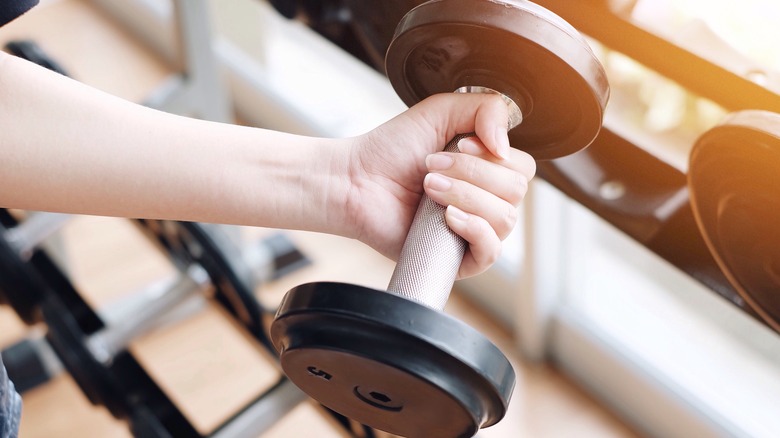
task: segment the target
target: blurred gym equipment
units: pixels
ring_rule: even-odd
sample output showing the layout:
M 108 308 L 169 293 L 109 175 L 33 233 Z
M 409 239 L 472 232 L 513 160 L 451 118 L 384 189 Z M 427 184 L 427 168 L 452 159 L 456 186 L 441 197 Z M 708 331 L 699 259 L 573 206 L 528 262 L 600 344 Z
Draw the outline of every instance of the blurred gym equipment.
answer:
M 780 208 L 778 197 L 780 190 L 780 115 L 765 111 L 742 111 L 730 115 L 723 122 L 700 137 L 691 152 L 688 180 L 694 214 L 708 246 L 718 264 L 740 295 L 757 314 L 775 330 L 780 332 L 780 222 Z

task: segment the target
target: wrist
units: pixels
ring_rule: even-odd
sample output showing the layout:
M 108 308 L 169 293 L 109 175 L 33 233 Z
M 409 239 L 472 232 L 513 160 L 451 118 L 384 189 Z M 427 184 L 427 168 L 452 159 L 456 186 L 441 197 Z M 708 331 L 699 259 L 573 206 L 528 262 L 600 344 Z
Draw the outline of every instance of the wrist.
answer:
M 311 203 L 305 206 L 303 214 L 309 215 L 313 221 L 311 231 L 320 232 L 347 237 L 355 237 L 354 219 L 349 209 L 349 201 L 352 191 L 352 181 L 350 175 L 350 139 L 325 139 L 319 141 L 310 155 L 308 165 L 304 167 L 306 181 L 302 189 L 310 195 Z
M 259 131 L 264 146 L 252 148 L 251 170 L 246 177 L 251 181 L 250 199 L 243 200 L 241 204 L 254 206 L 246 210 L 251 214 L 244 222 L 257 226 L 301 230 L 343 235 L 349 234 L 349 218 L 345 208 L 349 189 L 348 172 L 348 145 L 346 140 L 305 137 L 267 131 Z

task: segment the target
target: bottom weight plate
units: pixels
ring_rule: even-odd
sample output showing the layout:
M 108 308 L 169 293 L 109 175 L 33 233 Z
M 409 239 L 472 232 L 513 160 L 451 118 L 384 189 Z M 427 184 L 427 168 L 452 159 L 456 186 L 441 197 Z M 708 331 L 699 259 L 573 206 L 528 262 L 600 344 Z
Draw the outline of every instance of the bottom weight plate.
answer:
M 324 405 L 363 424 L 401 436 L 450 437 L 473 436 L 479 428 L 493 425 L 504 416 L 515 382 L 515 373 L 510 363 L 495 345 L 474 329 L 448 315 L 389 293 L 352 285 L 336 283 L 311 283 L 291 290 L 283 300 L 271 329 L 272 340 L 279 351 L 282 368 L 288 377 L 305 392 Z
M 763 111 L 743 111 L 732 115 L 719 125 L 706 133 L 698 140 L 691 154 L 688 178 L 693 208 L 698 224 L 713 255 L 733 286 L 759 315 L 776 331 L 780 331 L 780 225 L 780 176 L 780 115 Z

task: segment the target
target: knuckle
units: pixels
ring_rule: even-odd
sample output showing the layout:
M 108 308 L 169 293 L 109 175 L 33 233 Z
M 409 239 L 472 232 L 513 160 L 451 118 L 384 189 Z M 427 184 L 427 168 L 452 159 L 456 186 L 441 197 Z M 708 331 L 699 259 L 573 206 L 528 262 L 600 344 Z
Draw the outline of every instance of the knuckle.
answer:
M 503 238 L 507 236 L 513 230 L 517 223 L 519 218 L 519 212 L 517 208 L 511 205 L 508 205 L 505 212 L 502 216 L 499 226 L 498 234 Z
M 461 182 L 455 183 L 461 188 L 458 191 L 457 202 L 464 207 L 469 210 L 474 206 L 479 204 L 478 194 L 467 185 L 468 183 Z
M 500 246 L 494 245 L 490 250 L 486 252 L 484 259 L 485 264 L 488 266 L 492 265 L 497 262 L 499 258 L 501 253 Z
M 537 168 L 537 164 L 535 159 L 528 153 L 524 151 L 518 149 L 514 149 L 516 155 L 512 158 L 513 163 L 512 167 L 517 171 L 521 173 L 529 180 L 533 178 L 536 174 Z
M 507 105 L 504 100 L 499 94 L 495 93 L 486 93 L 487 100 L 489 104 L 497 110 L 503 112 L 507 112 Z
M 481 268 L 480 270 L 483 271 L 492 265 L 499 259 L 501 252 L 501 241 L 495 233 L 488 222 L 481 218 L 476 217 L 471 221 L 469 233 L 473 239 L 480 244 L 472 247 L 474 258 L 477 263 Z
M 526 153 L 527 157 L 528 179 L 529 179 L 533 178 L 536 174 L 537 168 L 537 164 L 535 159 L 531 156 L 527 154 Z
M 479 112 L 483 113 L 490 116 L 491 124 L 494 117 L 498 116 L 507 120 L 508 120 L 508 111 L 507 106 L 502 97 L 494 93 L 477 93 L 480 100 L 479 107 Z
M 511 185 L 511 189 L 506 200 L 514 206 L 518 206 L 523 200 L 528 189 L 528 179 L 522 174 L 516 171 L 513 175 Z
M 465 161 L 464 168 L 465 178 L 469 181 L 477 181 L 479 178 L 481 172 L 480 171 L 479 161 L 477 159 L 473 159 L 473 157 L 464 157 Z

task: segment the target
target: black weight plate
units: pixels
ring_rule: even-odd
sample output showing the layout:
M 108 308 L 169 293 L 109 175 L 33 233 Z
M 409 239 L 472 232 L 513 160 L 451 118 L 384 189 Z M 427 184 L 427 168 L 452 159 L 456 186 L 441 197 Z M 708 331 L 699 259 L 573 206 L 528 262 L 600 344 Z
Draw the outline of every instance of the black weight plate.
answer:
M 11 213 L 7 208 L 0 208 L 0 225 L 6 228 L 10 228 L 16 226 L 18 223 L 18 221 Z
M 97 361 L 86 346 L 86 339 L 88 334 L 83 332 L 71 310 L 57 296 L 50 294 L 46 298 L 42 306 L 42 310 L 47 327 L 46 339 L 62 362 L 68 372 L 92 404 L 105 406 L 115 418 L 125 418 L 131 409 L 124 397 L 126 390 L 112 372 Z
M 397 25 L 405 14 L 416 6 L 424 2 L 424 0 L 399 0 L 372 2 L 368 2 L 364 0 L 343 0 L 349 11 L 350 23 L 356 39 L 367 54 L 367 58 L 375 69 L 384 72 L 385 67 L 384 63 L 386 52 L 394 34 Z M 349 47 L 341 46 L 351 52 Z
M 450 437 L 473 436 L 479 428 L 495 424 L 504 416 L 515 382 L 514 370 L 504 355 L 492 343 L 471 327 L 447 315 L 393 294 L 353 285 L 334 283 L 312 283 L 293 289 L 285 296 L 271 329 L 271 336 L 280 354 L 281 365 L 286 375 L 305 392 L 330 409 L 369 426 L 403 436 Z
M 405 15 L 399 24 L 386 56 L 387 75 L 401 99 L 410 106 L 433 94 L 452 92 L 463 86 L 481 86 L 491 88 L 510 97 L 522 110 L 524 121 L 510 132 L 510 141 L 513 147 L 526 151 L 538 160 L 551 159 L 571 154 L 588 146 L 600 131 L 603 115 L 609 95 L 609 87 L 605 71 L 582 36 L 565 21 L 548 10 L 531 2 L 515 0 L 433 0 L 418 6 Z
M 40 304 L 46 287 L 34 267 L 22 259 L 18 252 L 5 239 L 6 230 L 16 225 L 16 221 L 5 208 L 0 210 L 3 217 L 2 222 L 8 226 L 0 226 L 0 303 L 8 304 L 26 324 L 34 324 L 41 321 Z
M 84 343 L 86 337 L 104 328 L 104 324 L 77 292 L 68 278 L 61 270 L 47 255 L 45 251 L 35 250 L 29 264 L 41 281 L 41 297 L 36 310 L 40 320 L 47 326 L 46 339 L 73 378 L 92 403 L 105 405 L 114 416 L 121 419 L 126 415 L 128 407 L 123 396 L 124 392 L 119 379 L 114 378 L 112 371 L 104 367 L 95 360 Z
M 86 345 L 87 338 L 106 327 L 94 310 L 86 303 L 67 277 L 41 250 L 34 254 L 32 262 L 50 286 L 41 304 L 42 321 L 47 325 L 46 339 L 68 372 L 92 404 L 105 406 L 114 417 L 125 420 L 137 410 L 148 406 L 154 408 L 154 412 L 166 418 L 173 430 L 186 432 L 192 428 L 186 420 L 163 392 L 138 363 L 130 352 L 124 351 L 117 354 L 110 365 L 105 366 L 96 360 Z M 201 436 L 193 432 L 173 435 L 182 437 Z
M 245 270 L 238 250 L 226 236 L 220 235 L 218 230 L 199 223 L 162 220 L 138 220 L 139 224 L 150 233 L 168 252 L 176 266 L 184 268 L 193 263 L 200 265 L 206 270 L 215 288 L 215 297 L 269 352 L 276 353 L 267 334 L 267 330 L 273 315 L 263 309 L 249 286 L 248 273 L 239 271 Z
M 751 307 L 776 331 L 780 330 L 780 196 L 780 115 L 763 111 L 743 111 L 732 115 L 723 122 L 700 137 L 694 147 L 690 156 L 688 180 L 694 214 L 712 254 L 734 287 Z

